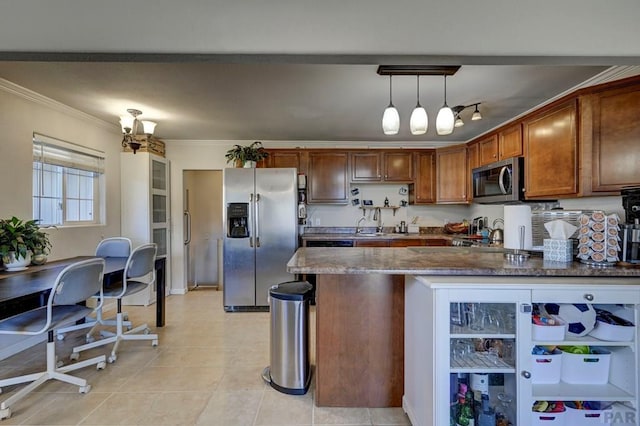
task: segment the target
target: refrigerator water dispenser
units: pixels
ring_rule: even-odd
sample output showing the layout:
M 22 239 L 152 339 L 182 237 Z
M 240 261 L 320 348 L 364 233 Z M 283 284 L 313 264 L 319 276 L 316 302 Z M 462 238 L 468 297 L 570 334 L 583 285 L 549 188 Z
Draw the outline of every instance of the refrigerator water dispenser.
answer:
M 228 203 L 227 208 L 227 218 L 228 222 L 227 231 L 228 231 L 227 236 L 230 238 L 249 238 L 248 219 L 248 203 Z

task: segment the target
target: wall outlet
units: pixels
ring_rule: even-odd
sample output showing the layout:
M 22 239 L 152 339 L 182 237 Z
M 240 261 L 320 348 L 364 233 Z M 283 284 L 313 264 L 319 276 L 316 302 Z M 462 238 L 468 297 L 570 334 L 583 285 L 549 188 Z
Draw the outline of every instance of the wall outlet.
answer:
M 321 223 L 320 218 L 314 218 L 314 226 L 320 226 Z

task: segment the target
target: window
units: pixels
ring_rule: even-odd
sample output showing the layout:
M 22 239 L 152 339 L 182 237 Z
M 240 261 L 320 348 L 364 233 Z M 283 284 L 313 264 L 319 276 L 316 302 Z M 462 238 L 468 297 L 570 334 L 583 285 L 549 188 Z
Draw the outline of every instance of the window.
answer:
M 33 218 L 39 220 L 40 226 L 53 225 L 71 226 L 103 223 L 104 209 L 104 153 L 95 150 L 34 133 L 33 144 Z

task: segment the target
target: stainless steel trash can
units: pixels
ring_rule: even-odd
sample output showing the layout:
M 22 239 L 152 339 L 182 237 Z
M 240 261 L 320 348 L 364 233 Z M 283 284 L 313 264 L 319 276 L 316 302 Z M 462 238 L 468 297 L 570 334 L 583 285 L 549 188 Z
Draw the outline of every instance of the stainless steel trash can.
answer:
M 271 320 L 270 325 L 270 365 L 263 370 L 263 378 L 275 389 L 286 394 L 301 395 L 305 394 L 308 390 L 311 377 L 309 354 L 309 307 L 313 289 L 312 285 L 305 281 L 291 281 L 272 286 L 269 292 Z

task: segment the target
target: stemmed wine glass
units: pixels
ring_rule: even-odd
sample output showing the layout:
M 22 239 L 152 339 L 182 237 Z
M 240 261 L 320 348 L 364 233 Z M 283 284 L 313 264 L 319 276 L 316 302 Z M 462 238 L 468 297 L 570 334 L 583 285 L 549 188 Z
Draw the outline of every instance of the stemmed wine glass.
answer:
M 513 400 L 513 396 L 503 392 L 500 393 L 498 393 L 497 397 L 500 402 L 500 406 L 501 406 L 500 410 L 496 414 L 496 426 L 511 426 L 512 424 L 508 419 L 508 414 L 510 411 L 510 405 Z

